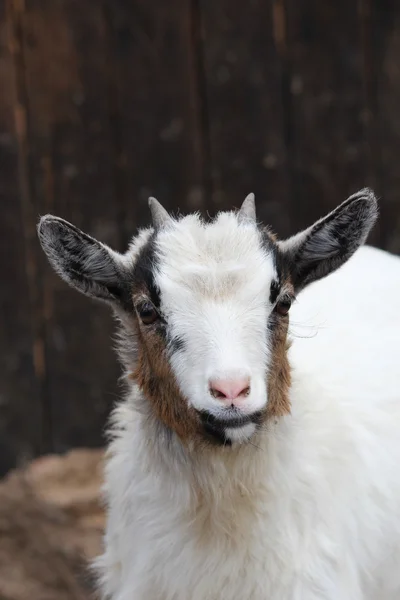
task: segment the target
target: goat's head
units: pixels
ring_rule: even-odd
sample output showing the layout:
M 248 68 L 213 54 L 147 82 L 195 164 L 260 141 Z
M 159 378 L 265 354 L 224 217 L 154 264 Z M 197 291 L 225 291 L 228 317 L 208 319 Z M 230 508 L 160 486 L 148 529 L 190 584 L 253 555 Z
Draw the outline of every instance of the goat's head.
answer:
M 365 189 L 352 196 L 335 210 L 304 231 L 285 241 L 279 241 L 265 228 L 256 223 L 254 195 L 248 196 L 238 212 L 221 213 L 210 223 L 203 222 L 197 214 L 177 219 L 171 218 L 155 199 L 149 199 L 154 227 L 139 233 L 126 254 L 120 255 L 60 218 L 49 216 L 42 217 L 38 229 L 41 244 L 55 270 L 70 284 L 87 295 L 107 302 L 113 306 L 122 324 L 123 340 L 121 353 L 129 377 L 136 381 L 152 414 L 183 440 L 208 440 L 224 444 L 247 441 L 269 417 L 278 417 L 290 412 L 289 396 L 290 372 L 287 358 L 289 310 L 294 297 L 307 285 L 327 275 L 342 265 L 365 240 L 377 216 L 377 203 L 372 191 Z

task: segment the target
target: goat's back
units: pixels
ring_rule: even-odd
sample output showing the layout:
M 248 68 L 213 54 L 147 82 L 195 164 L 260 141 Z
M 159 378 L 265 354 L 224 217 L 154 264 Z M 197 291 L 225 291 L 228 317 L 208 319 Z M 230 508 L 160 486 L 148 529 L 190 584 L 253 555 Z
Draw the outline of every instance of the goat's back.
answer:
M 398 300 L 400 296 L 400 258 L 375 248 L 364 246 L 343 267 L 328 277 L 306 288 L 292 308 L 290 330 L 293 342 L 290 357 L 292 368 L 308 372 L 325 386 L 329 385 L 345 396 L 357 396 L 363 403 L 368 402 L 400 400 L 400 371 L 399 367 L 400 315 Z
M 299 467 L 307 468 L 310 475 L 303 475 L 314 490 L 315 505 L 332 516 L 332 526 L 343 526 L 344 546 L 349 553 L 347 565 L 362 564 L 365 573 L 362 585 L 365 598 L 398 598 L 400 579 L 396 565 L 400 560 L 400 484 L 398 474 L 400 459 L 400 372 L 399 363 L 400 317 L 397 302 L 400 292 L 400 259 L 383 251 L 363 246 L 346 265 L 331 276 L 307 288 L 299 297 L 291 312 L 291 329 L 293 342 L 290 354 L 293 376 L 291 396 L 295 436 L 290 442 L 292 450 L 297 447 Z

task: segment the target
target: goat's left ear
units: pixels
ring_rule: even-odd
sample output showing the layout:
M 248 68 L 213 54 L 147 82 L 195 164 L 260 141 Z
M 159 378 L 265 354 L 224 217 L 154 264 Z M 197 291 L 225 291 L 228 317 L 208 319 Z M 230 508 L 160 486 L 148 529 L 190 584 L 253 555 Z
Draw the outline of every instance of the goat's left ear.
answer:
M 41 245 L 50 263 L 56 272 L 70 285 L 87 296 L 113 304 L 123 304 L 127 295 L 127 276 L 121 255 L 85 233 L 70 223 L 62 219 L 51 215 L 43 216 L 38 225 L 38 234 Z
M 324 277 L 337 269 L 352 256 L 359 246 L 365 242 L 369 233 L 377 218 L 378 213 L 377 200 L 372 190 L 366 188 L 351 196 L 336 209 L 307 229 L 284 241 L 278 242 L 279 249 L 284 256 L 284 261 L 288 266 L 296 293 L 300 291 L 308 284 Z

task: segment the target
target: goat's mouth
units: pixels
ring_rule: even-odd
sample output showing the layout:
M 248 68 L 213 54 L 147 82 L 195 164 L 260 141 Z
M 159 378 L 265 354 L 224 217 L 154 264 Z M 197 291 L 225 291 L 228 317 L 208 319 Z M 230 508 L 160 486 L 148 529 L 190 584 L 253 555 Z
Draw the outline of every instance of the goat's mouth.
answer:
M 249 440 L 259 427 L 262 421 L 262 412 L 260 411 L 247 415 L 241 414 L 236 412 L 229 414 L 224 418 L 216 416 L 206 411 L 200 411 L 199 413 L 202 426 L 205 435 L 209 441 L 217 444 L 230 446 L 234 443 L 244 443 Z

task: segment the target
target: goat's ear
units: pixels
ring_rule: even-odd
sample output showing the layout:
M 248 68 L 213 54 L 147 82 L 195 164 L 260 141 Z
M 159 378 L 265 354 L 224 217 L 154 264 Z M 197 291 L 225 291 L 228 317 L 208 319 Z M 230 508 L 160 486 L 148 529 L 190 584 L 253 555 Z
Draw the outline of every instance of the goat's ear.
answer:
M 279 247 L 284 256 L 284 262 L 288 265 L 295 291 L 298 292 L 310 283 L 324 277 L 337 269 L 352 256 L 359 246 L 365 242 L 369 233 L 377 218 L 378 212 L 377 201 L 373 192 L 366 188 L 351 196 L 336 209 L 307 229 L 284 241 L 278 242 Z
M 122 257 L 103 244 L 83 232 L 63 219 L 50 215 L 42 217 L 38 225 L 38 234 L 41 245 L 50 263 L 57 273 L 70 285 L 86 295 L 113 304 L 123 302 L 126 292 L 127 282 Z

